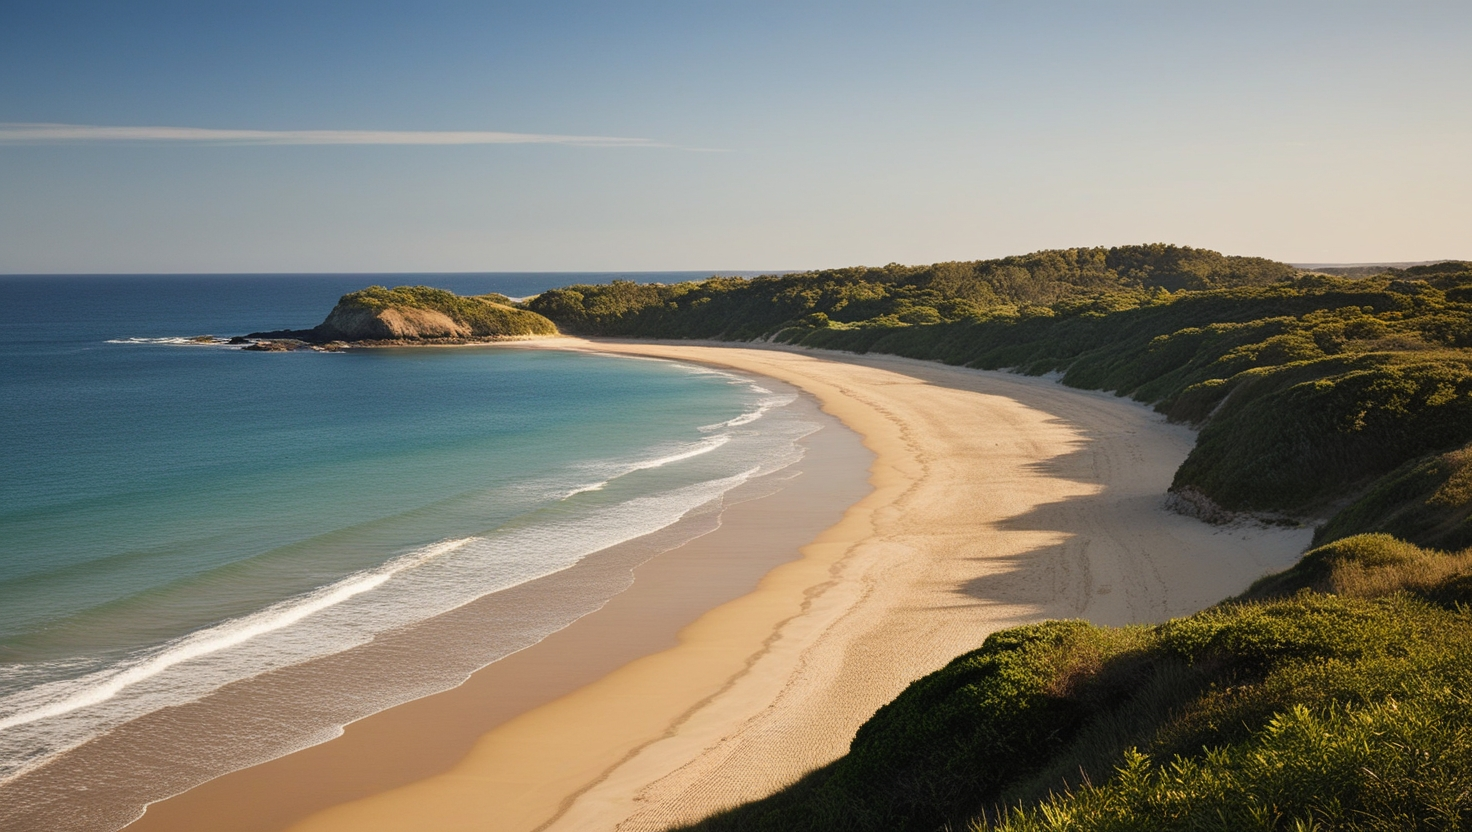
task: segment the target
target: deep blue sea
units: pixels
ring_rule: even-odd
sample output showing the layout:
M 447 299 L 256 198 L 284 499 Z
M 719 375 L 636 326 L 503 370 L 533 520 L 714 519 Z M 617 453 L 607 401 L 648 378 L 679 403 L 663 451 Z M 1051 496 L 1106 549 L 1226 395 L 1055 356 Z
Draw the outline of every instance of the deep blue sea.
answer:
M 119 725 L 170 706 L 199 700 L 224 685 L 354 647 L 522 582 L 564 569 L 598 550 L 660 530 L 740 484 L 795 462 L 798 439 L 815 428 L 787 392 L 736 375 L 677 363 L 552 351 L 486 347 L 267 353 L 183 342 L 187 337 L 313 326 L 342 294 L 373 283 L 425 283 L 465 293 L 494 291 L 516 297 L 611 275 L 431 275 L 0 277 L 0 785 Z M 358 690 L 365 713 L 393 703 Z M 704 275 L 622 275 L 667 282 Z M 548 632 L 568 622 L 551 620 L 535 625 Z

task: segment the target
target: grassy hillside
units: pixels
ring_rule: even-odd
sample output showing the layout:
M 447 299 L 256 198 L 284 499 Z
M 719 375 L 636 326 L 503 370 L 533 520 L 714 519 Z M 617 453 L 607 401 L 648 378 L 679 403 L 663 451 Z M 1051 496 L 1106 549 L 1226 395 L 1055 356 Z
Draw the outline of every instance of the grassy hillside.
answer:
M 1103 628 L 1076 621 L 1054 621 L 995 633 L 979 648 L 913 684 L 859 730 L 846 756 L 774 796 L 710 818 L 690 830 L 938 830 L 1129 830 L 1462 829 L 1472 822 L 1472 619 L 1472 555 L 1425 550 L 1384 535 L 1362 535 L 1319 548 L 1288 572 L 1261 582 L 1240 599 L 1154 627 Z
M 1445 549 L 1462 549 L 1472 545 L 1472 451 L 1472 447 L 1466 446 L 1451 451 L 1414 458 L 1378 481 L 1365 493 L 1316 531 L 1315 543 L 1322 543 L 1350 535 L 1361 529 L 1379 529 L 1402 538 Z
M 328 327 L 341 320 L 353 321 L 342 328 L 356 327 L 361 328 L 376 315 L 393 310 L 416 310 L 443 315 L 468 337 L 511 337 L 557 334 L 556 326 L 544 317 L 528 310 L 514 307 L 510 299 L 502 295 L 460 296 L 444 290 L 423 286 L 401 286 L 392 289 L 380 286 L 372 286 L 343 296 L 323 326 Z M 356 340 L 352 331 L 344 333 L 332 333 L 333 337 Z M 356 337 L 383 337 L 370 334 Z

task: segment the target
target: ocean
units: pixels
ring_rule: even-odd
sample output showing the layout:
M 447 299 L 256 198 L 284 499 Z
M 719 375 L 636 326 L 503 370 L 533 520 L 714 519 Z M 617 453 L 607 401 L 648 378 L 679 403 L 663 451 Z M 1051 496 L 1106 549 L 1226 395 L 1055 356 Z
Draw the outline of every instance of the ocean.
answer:
M 790 389 L 768 381 L 671 361 L 491 347 L 259 353 L 187 339 L 315 325 L 342 293 L 375 283 L 427 283 L 463 293 L 496 291 L 515 297 L 611 274 L 0 277 L 0 828 L 117 829 L 143 804 L 227 771 L 327 739 L 352 719 L 458 684 L 469 672 L 564 627 L 627 585 L 627 578 L 581 583 L 556 604 L 485 623 L 457 649 L 389 651 L 394 638 L 498 592 L 560 572 L 609 547 L 643 544 L 646 556 L 674 545 L 707 527 L 723 495 L 797 462 L 817 414 Z M 116 737 L 143 723 L 168 746 L 132 749 Z M 115 735 L 106 756 L 68 761 L 106 735 Z M 343 656 L 358 656 L 334 673 L 307 673 Z M 669 281 L 702 276 L 663 273 L 619 278 Z M 82 800 L 67 789 L 107 792 L 107 800 Z

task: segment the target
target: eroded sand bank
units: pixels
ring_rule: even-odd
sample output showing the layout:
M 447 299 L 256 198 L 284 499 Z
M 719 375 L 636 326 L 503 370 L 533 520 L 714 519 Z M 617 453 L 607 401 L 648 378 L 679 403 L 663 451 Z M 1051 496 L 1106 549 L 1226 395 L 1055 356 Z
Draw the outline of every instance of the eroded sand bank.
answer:
M 1107 624 L 1154 621 L 1202 608 L 1244 588 L 1255 576 L 1289 565 L 1309 540 L 1308 530 L 1214 527 L 1165 511 L 1164 492 L 1195 437 L 1137 404 L 1106 395 L 1069 390 L 1049 381 L 886 357 L 859 357 L 770 349 L 565 340 L 535 346 L 586 349 L 705 362 L 780 378 L 817 396 L 824 408 L 860 434 L 876 456 L 870 476 L 875 489 L 791 562 L 768 573 L 756 591 L 714 609 L 681 632 L 679 646 L 637 661 L 483 735 L 466 757 L 446 773 L 321 812 L 292 827 L 300 832 L 438 829 L 658 829 L 771 791 L 841 754 L 858 725 L 910 682 L 1005 626 L 1050 617 L 1081 617 Z

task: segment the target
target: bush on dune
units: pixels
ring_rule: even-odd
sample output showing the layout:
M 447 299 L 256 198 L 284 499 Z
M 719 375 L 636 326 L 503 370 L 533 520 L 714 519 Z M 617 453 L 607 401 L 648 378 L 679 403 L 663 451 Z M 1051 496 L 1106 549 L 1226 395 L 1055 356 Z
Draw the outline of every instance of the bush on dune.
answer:
M 1213 390 L 1214 412 L 1203 427 L 1194 448 L 1175 476 L 1175 487 L 1194 486 L 1228 508 L 1305 512 L 1364 486 L 1410 459 L 1472 441 L 1472 355 L 1456 351 L 1403 353 L 1367 353 L 1251 368 L 1233 376 Z
M 1472 549 L 1450 552 L 1424 548 L 1384 533 L 1370 533 L 1343 538 L 1311 550 L 1291 570 L 1261 578 L 1238 600 L 1261 600 L 1288 596 L 1305 591 L 1323 592 L 1347 597 L 1372 598 L 1401 593 L 1412 595 L 1434 604 L 1453 608 L 1472 603 Z

